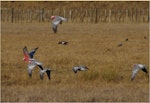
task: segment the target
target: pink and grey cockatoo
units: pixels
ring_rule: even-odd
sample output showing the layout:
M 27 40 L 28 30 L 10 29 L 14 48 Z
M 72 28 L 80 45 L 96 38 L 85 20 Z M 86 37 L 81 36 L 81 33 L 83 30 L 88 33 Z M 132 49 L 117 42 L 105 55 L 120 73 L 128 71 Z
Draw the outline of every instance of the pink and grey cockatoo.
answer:
M 47 68 L 44 69 L 42 66 L 43 65 L 38 65 L 38 66 L 40 70 L 40 79 L 42 79 L 43 81 L 44 75 L 45 71 L 46 72 L 49 80 L 50 80 L 50 76 L 51 70 Z
M 67 19 L 60 16 L 51 16 L 52 22 L 52 28 L 55 34 L 57 31 L 58 24 L 62 24 L 63 21 L 67 21 Z
M 37 60 L 33 58 L 34 53 L 35 53 L 38 48 L 33 49 L 31 52 L 28 52 L 28 50 L 26 46 L 23 48 L 23 52 L 24 56 L 23 60 L 28 62 L 28 73 L 29 77 L 32 77 L 32 72 L 36 65 L 37 66 L 38 66 L 40 70 L 40 79 L 43 79 L 44 74 L 46 71 L 48 78 L 49 80 L 50 78 L 50 74 L 51 70 L 49 69 L 45 69 L 42 67 L 42 63 L 37 61 Z
M 148 72 L 145 66 L 146 65 L 138 64 L 134 64 L 134 66 L 132 72 L 131 81 L 133 81 L 138 71 L 141 70 L 147 74 L 148 75 L 148 79 L 149 77 Z
M 26 45 L 23 49 L 23 52 L 24 56 L 23 60 L 28 62 L 28 73 L 31 78 L 32 74 L 32 70 L 36 67 L 34 66 L 41 65 L 43 64 L 39 62 L 35 59 L 33 57 L 34 54 L 37 49 L 38 48 L 36 48 L 29 53 L 27 48 Z
M 72 68 L 73 72 L 76 73 L 78 72 L 76 71 L 84 71 L 88 70 L 88 67 L 84 66 L 76 66 Z

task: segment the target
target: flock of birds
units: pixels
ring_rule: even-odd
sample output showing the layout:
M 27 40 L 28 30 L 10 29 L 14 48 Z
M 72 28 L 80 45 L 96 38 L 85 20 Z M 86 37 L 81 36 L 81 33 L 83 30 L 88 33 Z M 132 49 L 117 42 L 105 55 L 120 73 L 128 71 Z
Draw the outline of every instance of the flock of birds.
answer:
M 40 79 L 44 80 L 43 79 L 44 75 L 45 72 L 47 74 L 49 81 L 50 79 L 50 75 L 52 70 L 48 68 L 43 68 L 42 64 L 44 63 L 39 62 L 35 59 L 33 58 L 35 53 L 36 52 L 38 48 L 36 48 L 29 52 L 28 51 L 27 47 L 25 46 L 23 49 L 23 53 L 24 55 L 23 60 L 28 62 L 28 73 L 29 77 L 32 77 L 32 72 L 35 67 L 38 66 L 38 67 L 40 71 Z M 138 71 L 141 70 L 147 74 L 149 78 L 148 72 L 145 65 L 141 64 L 134 64 L 132 72 L 131 80 L 133 81 Z M 72 68 L 73 72 L 76 73 L 79 71 L 84 71 L 88 70 L 88 67 L 84 66 L 76 66 Z
M 32 51 L 28 52 L 28 50 L 26 46 L 23 49 L 23 53 L 24 55 L 23 60 L 27 62 L 28 62 L 28 73 L 29 77 L 32 77 L 32 73 L 33 69 L 37 66 L 39 69 L 40 79 L 44 80 L 43 79 L 44 77 L 44 73 L 46 73 L 49 80 L 50 80 L 50 79 L 51 72 L 52 70 L 48 68 L 43 68 L 43 63 L 39 62 L 35 59 L 34 60 L 34 56 L 35 52 L 39 49 L 38 48 L 34 48 Z M 133 81 L 135 77 L 139 70 L 141 70 L 148 75 L 148 79 L 149 78 L 149 74 L 147 70 L 145 65 L 141 64 L 134 64 L 133 66 L 131 78 L 131 81 Z M 60 16 L 51 16 L 52 22 L 52 28 L 55 34 L 57 31 L 58 24 L 62 24 L 63 21 L 67 21 L 67 19 Z M 79 71 L 84 71 L 88 70 L 88 67 L 84 66 L 76 66 L 72 68 L 72 70 L 75 74 L 76 73 Z M 59 42 L 57 43 L 59 44 L 66 45 L 69 43 L 65 41 L 61 41 Z M 118 47 L 120 47 L 124 44 L 120 43 L 119 42 Z M 128 41 L 128 39 L 127 37 L 125 41 Z M 146 39 L 146 37 L 143 38 Z
M 23 49 L 23 53 L 24 55 L 23 60 L 27 62 L 28 62 L 28 73 L 29 77 L 32 77 L 32 72 L 35 67 L 38 66 L 38 67 L 40 71 L 40 79 L 44 80 L 43 79 L 44 75 L 45 72 L 47 74 L 49 81 L 50 79 L 50 75 L 52 70 L 48 68 L 43 68 L 42 64 L 43 66 L 43 63 L 39 62 L 35 59 L 33 58 L 35 53 L 36 52 L 38 48 L 36 48 L 29 52 L 28 51 L 27 47 L 25 46 Z M 76 73 L 79 71 L 84 71 L 88 69 L 86 66 L 76 66 L 72 68 L 73 72 Z

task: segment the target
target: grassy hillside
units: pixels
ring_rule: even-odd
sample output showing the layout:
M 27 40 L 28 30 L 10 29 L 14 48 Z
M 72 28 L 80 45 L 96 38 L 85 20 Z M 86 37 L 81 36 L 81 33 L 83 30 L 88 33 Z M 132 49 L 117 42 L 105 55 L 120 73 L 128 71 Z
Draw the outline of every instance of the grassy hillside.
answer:
M 134 63 L 140 63 L 145 64 L 149 69 L 149 39 L 148 41 L 149 34 L 149 30 L 148 24 L 106 24 L 78 24 L 66 23 L 59 25 L 57 35 L 53 34 L 49 23 L 12 23 L 14 24 L 6 23 L 2 23 L 1 48 L 1 101 L 10 102 L 35 102 L 57 102 L 61 101 L 66 102 L 86 101 L 97 102 L 132 102 L 149 102 L 149 85 L 147 76 L 141 71 L 139 71 L 134 81 L 131 83 L 131 73 Z M 22 60 L 23 56 L 22 50 L 25 45 L 30 50 L 35 47 L 40 47 L 34 57 L 41 62 L 43 62 L 44 67 L 49 67 L 53 70 L 51 74 L 51 81 L 44 75 L 44 80 L 40 80 L 39 75 L 39 71 L 37 67 L 33 72 L 33 77 L 29 78 L 27 71 L 27 63 Z M 76 74 L 73 74 L 72 67 L 79 65 L 86 65 L 90 69 L 84 72 L 80 72 Z M 65 46 L 63 45 L 58 45 L 58 41 L 65 40 L 69 42 L 69 44 Z M 124 45 L 120 47 L 117 46 L 121 41 Z M 126 37 L 130 41 L 125 42 Z M 148 38 L 144 39 L 145 35 Z
M 128 1 L 106 1 L 108 2 L 100 1 L 80 1 L 76 2 L 70 1 L 17 1 L 13 2 L 7 1 L 2 1 L 1 3 L 1 7 L 5 7 L 18 8 L 34 8 L 32 9 L 37 8 L 35 9 L 40 8 L 46 8 L 50 9 L 52 8 L 56 9 L 54 8 L 78 8 L 83 7 L 85 8 L 94 7 L 98 6 L 96 7 L 107 9 L 105 8 L 110 9 L 110 8 L 113 9 L 121 9 L 119 8 L 123 9 L 132 8 L 138 7 L 136 8 L 148 8 L 149 5 L 148 1 L 138 1 L 134 2 Z

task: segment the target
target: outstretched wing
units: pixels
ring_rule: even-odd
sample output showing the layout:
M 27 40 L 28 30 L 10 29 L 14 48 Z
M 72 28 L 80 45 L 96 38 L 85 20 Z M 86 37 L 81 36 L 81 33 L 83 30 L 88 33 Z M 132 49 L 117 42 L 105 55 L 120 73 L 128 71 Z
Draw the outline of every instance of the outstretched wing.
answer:
M 140 68 L 139 68 L 135 66 L 132 71 L 131 81 L 132 80 L 133 81 L 136 75 Z
M 63 23 L 61 22 L 63 21 L 67 21 L 67 19 L 60 16 L 55 16 L 55 19 L 51 22 L 56 25 Z
M 85 66 L 78 66 L 82 69 L 80 70 L 87 70 L 89 68 Z
M 30 58 L 29 54 L 28 53 L 28 52 L 26 45 L 23 49 L 24 58 L 25 60 L 29 60 Z
M 52 23 L 52 28 L 55 34 L 57 31 L 57 25 L 59 24 Z
M 34 69 L 36 65 L 35 61 L 31 61 L 28 65 L 28 71 L 29 77 L 32 77 L 32 70 Z
M 145 68 L 146 67 L 142 68 L 142 71 L 146 73 L 148 73 L 147 69 Z
M 42 71 L 43 69 L 42 65 L 38 65 L 40 64 L 37 65 Z
M 48 78 L 50 81 L 50 74 L 51 70 L 47 69 L 46 73 L 47 73 Z
M 38 48 L 39 47 L 35 48 L 29 53 L 29 54 L 32 59 L 34 55 Z
M 75 72 L 73 73 L 77 73 L 78 69 L 79 70 L 81 69 L 78 67 L 74 67 L 71 69 Z
M 67 19 L 62 17 L 59 18 L 63 21 L 67 21 Z

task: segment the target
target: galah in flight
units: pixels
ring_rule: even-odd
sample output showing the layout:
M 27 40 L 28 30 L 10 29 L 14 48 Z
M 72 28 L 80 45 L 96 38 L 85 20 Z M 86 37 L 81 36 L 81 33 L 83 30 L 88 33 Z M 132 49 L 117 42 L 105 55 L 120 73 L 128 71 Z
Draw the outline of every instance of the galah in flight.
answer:
M 74 71 L 72 72 L 77 73 L 77 71 L 86 71 L 88 68 L 85 66 L 76 66 L 71 69 Z
M 37 61 L 37 60 L 33 58 L 33 56 L 35 52 L 37 49 L 34 51 L 34 50 L 29 53 L 27 48 L 26 46 L 23 48 L 23 52 L 24 56 L 23 60 L 28 62 L 28 71 L 29 77 L 32 77 L 32 70 L 36 67 L 34 66 L 41 65 L 42 65 L 42 63 Z M 32 55 L 30 55 L 31 52 Z M 34 53 L 33 54 L 33 52 L 34 52 Z
M 149 78 L 148 72 L 145 66 L 146 65 L 138 64 L 134 64 L 134 66 L 132 72 L 131 81 L 133 81 L 138 71 L 141 70 L 147 74 Z
M 51 16 L 52 22 L 52 28 L 55 34 L 57 32 L 58 24 L 62 24 L 63 21 L 67 21 L 67 19 L 60 16 Z
M 50 80 L 50 76 L 51 70 L 46 68 L 45 69 L 40 65 L 36 65 L 39 67 L 40 71 L 40 79 L 42 79 L 43 81 L 44 75 L 45 71 L 46 72 L 49 80 Z

